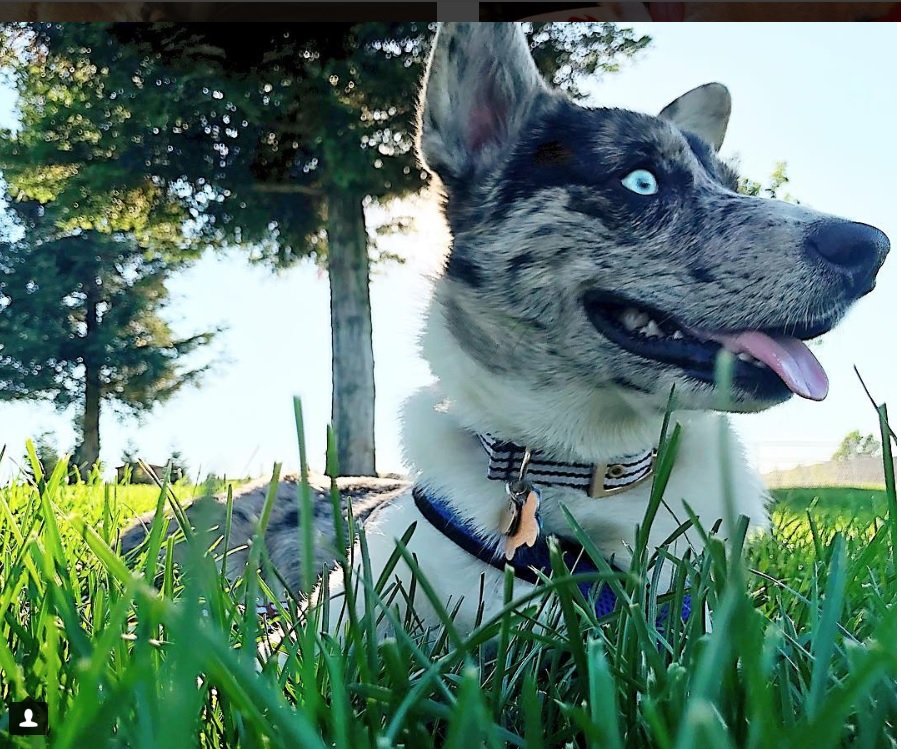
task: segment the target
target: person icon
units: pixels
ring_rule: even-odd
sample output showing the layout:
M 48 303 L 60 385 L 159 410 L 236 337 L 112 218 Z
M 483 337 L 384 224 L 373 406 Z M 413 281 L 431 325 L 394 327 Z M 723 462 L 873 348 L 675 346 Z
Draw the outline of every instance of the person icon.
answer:
M 13 735 L 46 735 L 48 731 L 48 717 L 47 702 L 27 698 L 19 702 L 13 701 L 9 703 L 9 717 L 8 730 Z

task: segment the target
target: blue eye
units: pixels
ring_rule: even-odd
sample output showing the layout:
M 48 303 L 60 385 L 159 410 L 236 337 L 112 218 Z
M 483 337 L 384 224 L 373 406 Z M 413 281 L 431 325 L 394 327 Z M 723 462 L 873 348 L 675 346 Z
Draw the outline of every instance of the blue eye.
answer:
M 631 191 L 639 195 L 646 196 L 658 193 L 658 185 L 656 177 L 650 172 L 644 169 L 638 169 L 631 172 L 621 180 L 622 185 Z

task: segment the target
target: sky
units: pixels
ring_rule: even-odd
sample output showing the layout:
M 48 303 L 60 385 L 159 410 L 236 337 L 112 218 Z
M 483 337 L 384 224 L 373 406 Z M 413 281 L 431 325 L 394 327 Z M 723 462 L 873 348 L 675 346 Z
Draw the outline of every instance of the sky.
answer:
M 618 73 L 590 83 L 591 104 L 656 112 L 683 92 L 711 80 L 727 84 L 733 96 L 733 113 L 722 155 L 740 154 L 742 174 L 764 182 L 777 161 L 787 161 L 791 193 L 806 205 L 877 226 L 888 234 L 893 248 L 876 287 L 814 350 L 830 377 L 830 395 L 820 404 L 796 398 L 765 413 L 731 417 L 747 445 L 750 461 L 764 471 L 827 459 L 848 431 L 878 432 L 878 420 L 852 370 L 857 364 L 877 402 L 887 402 L 890 416 L 898 413 L 897 348 L 898 225 L 897 220 L 897 33 L 895 24 L 635 24 L 636 31 L 653 36 L 652 47 Z M 178 448 L 196 475 L 260 476 L 270 472 L 274 461 L 293 471 L 299 466 L 292 398 L 302 397 L 308 457 L 314 470 L 323 469 L 326 426 L 330 417 L 330 347 L 328 282 L 325 274 L 308 262 L 276 275 L 235 255 L 207 257 L 170 283 L 173 299 L 168 316 L 179 334 L 226 326 L 216 343 L 192 363 L 214 362 L 201 388 L 185 390 L 141 420 L 119 420 L 109 407 L 101 417 L 101 458 L 108 467 L 116 465 L 130 442 L 146 460 L 157 464 Z M 381 246 L 408 259 L 374 268 L 371 284 L 376 375 L 376 446 L 378 471 L 401 471 L 398 412 L 404 398 L 432 381 L 428 366 L 418 355 L 417 337 L 430 286 L 427 276 L 438 269 L 449 239 L 435 204 L 423 196 L 395 209 L 416 219 L 415 232 L 379 241 Z M 27 437 L 49 430 L 61 448 L 70 449 L 76 440 L 69 413 L 57 414 L 50 405 L 0 404 L 0 445 L 9 445 L 0 478 L 13 473 Z M 13 123 L 14 95 L 0 89 L 0 126 Z

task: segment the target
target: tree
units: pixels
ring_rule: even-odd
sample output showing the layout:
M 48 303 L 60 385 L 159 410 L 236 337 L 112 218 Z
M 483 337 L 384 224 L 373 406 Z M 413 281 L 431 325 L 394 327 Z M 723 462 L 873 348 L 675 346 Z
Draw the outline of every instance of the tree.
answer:
M 60 452 L 53 433 L 45 430 L 33 437 L 33 444 L 34 452 L 40 464 L 40 469 L 44 476 L 50 476 L 58 463 L 63 457 Z M 23 473 L 32 480 L 37 480 L 30 456 L 27 451 L 22 459 Z
M 866 456 L 873 457 L 879 457 L 882 453 L 882 448 L 880 443 L 873 434 L 862 435 L 859 430 L 854 430 L 846 435 L 842 440 L 832 458 L 832 460 L 844 461 Z
M 120 455 L 120 460 L 122 464 L 127 466 L 136 465 L 139 457 L 139 451 L 137 446 L 133 440 L 129 439 L 126 445 L 123 449 Z
M 61 410 L 75 405 L 80 436 L 73 461 L 84 473 L 99 460 L 101 403 L 108 402 L 131 414 L 145 412 L 199 379 L 206 367 L 190 370 L 180 365 L 181 358 L 209 342 L 215 333 L 207 332 L 179 339 L 160 315 L 168 298 L 164 283 L 174 264 L 143 251 L 129 235 L 83 230 L 61 231 L 49 211 L 35 202 L 14 204 L 21 236 L 0 239 L 0 400 L 50 400 Z
M 253 259 L 282 267 L 308 256 L 327 264 L 331 291 L 333 411 L 342 474 L 374 474 L 374 382 L 368 285 L 370 261 L 364 207 L 370 201 L 386 202 L 422 188 L 428 176 L 417 165 L 412 142 L 416 100 L 433 28 L 421 23 L 358 24 L 246 25 L 238 35 L 229 25 L 30 25 L 27 32 L 8 30 L 8 56 L 21 98 L 23 130 L 0 139 L 0 163 L 13 187 L 31 198 L 64 202 L 70 220 L 94 227 L 128 223 L 107 208 L 109 195 L 141 195 L 145 209 L 134 231 L 152 232 L 171 240 L 174 214 L 188 212 L 190 247 L 242 245 Z M 545 75 L 578 96 L 579 74 L 615 70 L 619 61 L 644 48 L 650 40 L 609 24 L 526 25 L 538 66 Z
M 186 478 L 189 474 L 189 467 L 181 451 L 177 449 L 173 449 L 166 463 L 170 470 L 170 480 L 174 482 L 180 481 Z
M 787 172 L 787 162 L 781 161 L 775 164 L 766 186 L 749 178 L 743 177 L 739 178 L 739 192 L 745 194 L 753 196 L 759 196 L 800 204 L 797 199 L 785 190 L 785 186 L 790 182 Z M 737 157 L 734 161 L 734 166 L 739 166 Z

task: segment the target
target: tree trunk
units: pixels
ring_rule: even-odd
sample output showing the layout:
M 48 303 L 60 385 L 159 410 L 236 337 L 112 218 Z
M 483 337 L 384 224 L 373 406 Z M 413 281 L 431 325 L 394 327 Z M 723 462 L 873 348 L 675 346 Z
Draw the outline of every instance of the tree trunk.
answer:
M 82 428 L 82 439 L 79 449 L 78 462 L 84 476 L 89 474 L 94 465 L 99 461 L 100 453 L 100 439 L 99 424 L 101 401 L 101 391 L 99 367 L 85 363 L 85 386 L 84 409 Z
M 83 477 L 87 477 L 95 464 L 100 460 L 100 437 L 99 424 L 101 401 L 100 361 L 95 360 L 95 339 L 98 331 L 99 321 L 98 317 L 99 291 L 95 278 L 91 278 L 86 288 L 85 313 L 86 326 L 83 361 L 84 369 L 84 397 L 81 430 L 81 440 L 76 453 L 76 464 Z
M 332 421 L 337 443 L 339 472 L 346 476 L 375 476 L 374 413 L 375 392 L 367 239 L 361 196 L 333 186 L 328 194 L 328 265 L 331 305 L 332 359 Z

